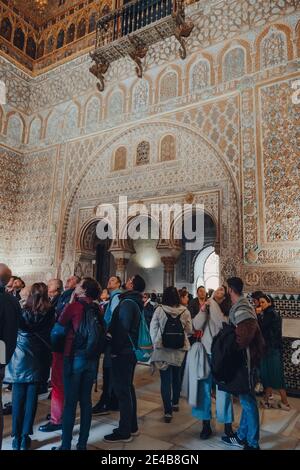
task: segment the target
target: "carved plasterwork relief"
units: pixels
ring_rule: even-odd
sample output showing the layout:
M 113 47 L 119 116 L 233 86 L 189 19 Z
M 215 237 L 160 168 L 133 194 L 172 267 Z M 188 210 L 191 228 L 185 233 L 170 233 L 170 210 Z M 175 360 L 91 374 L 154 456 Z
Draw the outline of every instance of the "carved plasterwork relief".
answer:
M 203 199 L 196 198 L 195 202 L 203 203 L 209 212 L 214 215 L 221 233 L 221 251 L 223 255 L 238 257 L 239 249 L 239 238 L 240 222 L 234 184 L 231 180 L 231 176 L 223 161 L 213 147 L 197 134 L 180 126 L 174 127 L 174 124 L 154 123 L 148 124 L 118 135 L 111 144 L 104 146 L 103 150 L 96 153 L 86 173 L 81 179 L 76 193 L 71 199 L 71 212 L 69 216 L 67 208 L 65 223 L 67 224 L 65 230 L 66 235 L 63 265 L 70 264 L 70 257 L 71 245 L 68 239 L 71 235 L 69 226 L 80 206 L 85 205 L 112 201 L 117 202 L 120 194 L 127 195 L 131 200 L 136 198 L 145 197 L 147 193 L 155 202 L 165 195 L 185 191 L 186 187 L 196 191 L 203 189 L 210 190 L 213 197 L 211 200 L 208 192 Z M 131 164 L 135 161 L 134 142 L 139 142 L 141 136 L 146 136 L 151 134 L 154 152 L 153 162 L 147 169 L 147 182 L 146 186 L 144 171 L 119 175 L 110 173 L 111 145 L 125 144 L 128 150 L 128 159 Z M 177 134 L 177 160 L 168 162 L 160 163 L 158 154 L 160 137 L 153 139 L 158 133 L 159 128 L 166 134 Z M 82 212 L 80 212 L 80 220 L 76 226 L 78 231 L 85 218 L 89 218 L 93 209 L 89 209 L 82 220 Z M 215 187 L 220 188 L 216 199 L 214 191 Z M 185 158 L 186 153 L 190 154 L 188 163 Z M 174 196 L 174 201 L 178 201 L 178 197 Z M 205 181 L 201 178 L 205 173 Z
M 260 88 L 258 98 L 260 102 L 260 111 L 259 115 L 261 126 L 258 141 L 258 163 L 261 167 L 261 178 L 258 185 L 261 190 L 260 205 L 260 212 L 262 225 L 260 229 L 261 242 L 290 242 L 297 243 L 300 249 L 300 171 L 299 148 L 299 132 L 297 122 L 299 126 L 299 107 L 292 102 L 293 86 L 294 79 L 290 80 L 276 83 Z

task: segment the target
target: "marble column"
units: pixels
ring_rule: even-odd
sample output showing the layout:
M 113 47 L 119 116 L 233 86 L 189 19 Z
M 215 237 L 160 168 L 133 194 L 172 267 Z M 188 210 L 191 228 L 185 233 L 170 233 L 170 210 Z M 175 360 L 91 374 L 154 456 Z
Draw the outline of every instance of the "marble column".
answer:
M 122 282 L 122 283 L 126 282 L 126 270 L 129 259 L 127 258 L 117 258 L 116 260 L 115 258 L 116 266 L 116 275 L 119 276 Z
M 111 249 L 109 250 L 113 256 L 115 260 L 116 268 L 116 272 L 115 274 L 120 277 L 122 283 L 126 282 L 126 278 L 127 270 L 126 270 L 129 259 L 132 254 L 132 253 L 122 249 L 123 250 L 117 249 Z
M 176 258 L 173 256 L 164 256 L 160 258 L 162 262 L 164 267 L 163 284 L 163 288 L 165 289 L 166 287 L 173 286 L 175 281 L 175 270 Z

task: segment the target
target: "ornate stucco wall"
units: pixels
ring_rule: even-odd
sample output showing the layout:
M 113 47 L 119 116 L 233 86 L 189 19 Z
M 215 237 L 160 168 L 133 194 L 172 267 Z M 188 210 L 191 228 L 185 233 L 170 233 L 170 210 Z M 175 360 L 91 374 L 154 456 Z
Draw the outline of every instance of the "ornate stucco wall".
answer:
M 0 77 L 8 86 L 8 103 L 0 108 L 0 167 L 7 168 L 7 156 L 13 153 L 20 166 L 18 179 L 11 178 L 11 186 L 18 185 L 14 215 L 0 224 L 0 234 L 11 233 L 11 240 L 0 247 L 15 270 L 29 279 L 34 279 L 59 273 L 65 276 L 74 269 L 81 228 L 95 217 L 95 206 L 104 201 L 116 201 L 119 193 L 127 194 L 132 200 L 166 197 L 180 202 L 191 191 L 199 201 L 204 201 L 219 224 L 221 268 L 224 275 L 235 271 L 243 274 L 248 290 L 262 288 L 270 292 L 299 293 L 300 284 L 299 137 L 296 130 L 299 125 L 299 105 L 292 103 L 293 84 L 299 77 L 300 49 L 299 4 L 293 1 L 243 1 L 204 2 L 191 5 L 188 12 L 196 25 L 188 44 L 188 57 L 184 62 L 178 58 L 176 41 L 171 39 L 153 47 L 146 58 L 144 79 L 135 78 L 134 64 L 128 59 L 114 63 L 108 71 L 105 91 L 100 95 L 96 90 L 95 79 L 89 72 L 90 58 L 83 56 L 33 79 L 0 57 Z M 138 147 L 141 142 L 149 142 L 149 153 L 144 164 L 137 163 Z M 163 146 L 166 136 L 171 144 Z

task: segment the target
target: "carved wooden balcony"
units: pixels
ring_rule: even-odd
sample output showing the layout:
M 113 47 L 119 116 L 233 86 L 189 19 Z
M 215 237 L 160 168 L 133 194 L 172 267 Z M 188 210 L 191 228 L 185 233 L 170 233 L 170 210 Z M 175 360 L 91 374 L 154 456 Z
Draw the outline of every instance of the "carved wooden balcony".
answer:
M 145 57 L 150 46 L 166 38 L 173 36 L 180 42 L 180 55 L 183 60 L 186 56 L 185 38 L 189 37 L 194 27 L 193 22 L 185 18 L 184 0 L 135 0 L 112 12 L 104 16 L 97 21 L 96 36 L 96 47 L 91 56 L 95 63 L 89 70 L 100 80 L 97 84 L 99 91 L 104 91 L 104 75 L 107 71 L 110 64 L 114 61 L 129 55 L 136 64 L 136 71 L 139 78 L 141 78 L 143 73 L 142 60 Z

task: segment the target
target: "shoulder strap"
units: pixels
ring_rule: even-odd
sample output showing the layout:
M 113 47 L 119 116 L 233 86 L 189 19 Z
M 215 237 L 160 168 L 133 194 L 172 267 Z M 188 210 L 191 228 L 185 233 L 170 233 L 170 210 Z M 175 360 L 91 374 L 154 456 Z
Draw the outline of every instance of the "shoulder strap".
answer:
M 142 314 L 142 310 L 140 308 L 139 304 L 135 301 L 132 299 L 129 298 L 127 299 L 128 298 L 124 299 L 120 302 L 119 306 L 122 302 L 127 301 L 129 301 L 133 303 L 137 306 L 140 313 L 141 314 Z

